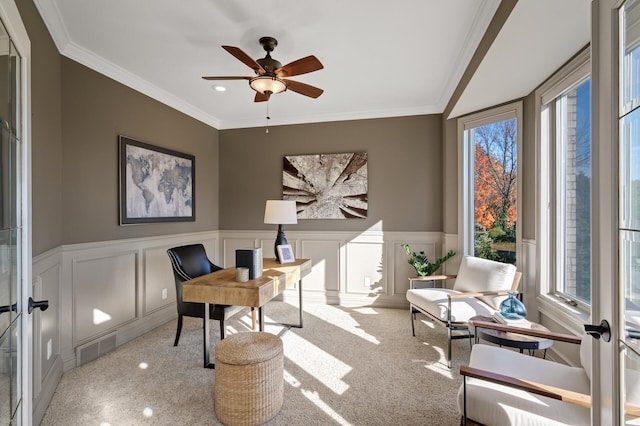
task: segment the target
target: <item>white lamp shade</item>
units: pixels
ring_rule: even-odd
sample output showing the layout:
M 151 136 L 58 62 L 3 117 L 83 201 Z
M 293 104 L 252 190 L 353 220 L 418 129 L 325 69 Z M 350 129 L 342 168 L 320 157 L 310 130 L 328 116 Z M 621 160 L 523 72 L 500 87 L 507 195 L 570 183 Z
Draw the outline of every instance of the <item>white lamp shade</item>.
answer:
M 267 200 L 265 209 L 264 222 L 266 224 L 296 224 L 297 222 L 296 202 L 287 200 Z

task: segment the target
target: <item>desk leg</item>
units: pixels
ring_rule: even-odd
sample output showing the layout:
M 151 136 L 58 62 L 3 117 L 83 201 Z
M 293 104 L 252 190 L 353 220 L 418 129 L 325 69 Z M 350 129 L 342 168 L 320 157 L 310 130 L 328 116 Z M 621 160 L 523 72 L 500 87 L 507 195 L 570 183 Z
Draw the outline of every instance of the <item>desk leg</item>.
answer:
M 300 279 L 298 283 L 299 293 L 299 325 L 292 325 L 292 327 L 301 328 L 303 327 L 303 300 L 302 283 L 302 279 Z
M 264 330 L 264 313 L 263 308 L 261 305 L 258 309 L 258 317 L 259 327 L 259 331 L 263 332 Z
M 204 368 L 215 369 L 215 363 L 210 363 L 210 345 L 209 338 L 210 334 L 209 319 L 209 303 L 204 303 L 204 311 L 203 340 L 203 344 L 204 364 Z
M 302 280 L 298 281 L 299 295 L 299 324 L 275 323 L 270 323 L 268 324 L 278 325 L 290 328 L 303 328 L 303 299 L 302 284 Z M 258 307 L 259 331 L 264 331 L 264 317 L 263 306 Z

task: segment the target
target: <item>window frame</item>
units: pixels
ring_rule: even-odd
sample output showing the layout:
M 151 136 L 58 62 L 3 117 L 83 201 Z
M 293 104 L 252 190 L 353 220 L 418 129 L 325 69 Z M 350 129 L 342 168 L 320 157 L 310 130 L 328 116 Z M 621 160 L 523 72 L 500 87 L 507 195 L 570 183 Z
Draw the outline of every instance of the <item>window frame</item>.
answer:
M 459 205 L 458 224 L 459 233 L 458 244 L 459 252 L 465 255 L 474 255 L 474 242 L 473 233 L 475 225 L 474 196 L 474 171 L 473 166 L 474 152 L 466 136 L 466 131 L 494 123 L 515 118 L 517 123 L 516 152 L 517 159 L 516 208 L 516 267 L 520 269 L 523 254 L 522 243 L 522 210 L 523 142 L 523 101 L 517 101 L 459 118 L 457 122 L 458 129 L 458 164 L 463 165 L 459 169 L 458 201 Z
M 587 46 L 581 51 L 535 91 L 536 160 L 536 187 L 537 199 L 536 230 L 538 275 L 536 285 L 537 299 L 539 310 L 555 320 L 570 324 L 572 329 L 580 329 L 590 313 L 591 305 L 570 297 L 558 290 L 555 284 L 558 271 L 558 251 L 555 247 L 556 228 L 558 223 L 558 210 L 554 202 L 557 184 L 556 146 L 555 141 L 556 130 L 555 109 L 553 111 L 553 120 L 548 120 L 548 114 L 543 114 L 543 109 L 552 101 L 563 95 L 569 90 L 576 87 L 587 78 L 592 79 L 590 50 Z M 591 221 L 592 238 L 591 247 L 591 268 L 593 273 L 593 215 Z M 553 137 L 544 138 L 545 128 Z M 594 160 L 592 156 L 592 168 Z

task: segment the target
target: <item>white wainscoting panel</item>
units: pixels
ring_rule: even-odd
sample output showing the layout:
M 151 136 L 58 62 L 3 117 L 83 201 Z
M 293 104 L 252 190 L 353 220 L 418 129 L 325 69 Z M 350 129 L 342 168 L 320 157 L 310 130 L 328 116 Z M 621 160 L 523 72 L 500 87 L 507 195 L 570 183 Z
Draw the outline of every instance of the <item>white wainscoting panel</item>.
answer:
M 223 264 L 218 266 L 227 267 L 235 266 L 236 262 L 235 254 L 237 249 L 258 248 L 256 244 L 258 240 L 255 237 L 251 238 L 245 236 L 237 238 L 223 238 Z M 263 257 L 271 257 L 264 254 L 263 251 Z
M 537 269 L 536 265 L 537 259 L 536 255 L 537 251 L 537 248 L 535 240 L 527 239 L 523 239 L 521 254 L 521 259 L 518 260 L 518 266 L 522 273 L 521 291 L 523 292 L 523 299 L 529 315 L 534 320 L 538 318 L 537 296 L 538 292 L 536 284 L 537 280 Z
M 176 299 L 175 282 L 173 272 L 167 251 L 168 247 L 156 247 L 143 250 L 144 284 L 143 289 L 144 295 L 143 316 L 167 306 L 175 303 Z
M 38 358 L 34 355 L 34 361 L 40 358 L 40 371 L 46 374 L 54 364 L 56 358 L 53 354 L 58 354 L 60 342 L 59 335 L 60 323 L 58 314 L 60 305 L 59 294 L 61 271 L 59 264 L 56 264 L 42 271 L 35 277 L 38 283 L 34 288 L 33 295 L 34 300 L 48 300 L 49 304 L 49 308 L 45 311 L 35 310 L 34 325 L 34 338 L 39 334 L 38 339 L 41 351 Z M 51 354 L 48 358 L 48 347 L 51 346 Z M 37 327 L 37 334 L 35 331 Z
M 386 290 L 384 248 L 384 244 L 380 243 L 362 242 L 349 242 L 346 246 L 346 252 L 347 278 L 345 288 L 346 293 L 351 293 L 365 295 L 372 297 L 379 294 L 386 294 Z
M 86 259 L 75 259 L 72 263 L 73 270 L 72 274 L 74 286 L 75 316 L 75 345 L 80 344 L 95 336 L 123 325 L 136 318 L 136 274 L 137 252 L 132 251 L 113 255 Z
M 304 278 L 303 288 L 305 292 L 327 292 L 327 301 L 335 296 L 341 289 L 340 269 L 341 245 L 341 241 L 331 240 L 303 239 L 300 244 L 301 246 L 301 258 L 308 258 L 312 260 L 313 267 L 311 273 Z
M 451 275 L 455 275 L 459 269 L 462 257 L 462 241 L 460 241 L 458 234 L 445 234 L 444 239 L 444 246 L 442 250 L 443 255 L 447 253 L 451 250 L 455 251 L 457 254 L 455 257 L 449 260 L 444 264 L 443 269 L 443 273 Z

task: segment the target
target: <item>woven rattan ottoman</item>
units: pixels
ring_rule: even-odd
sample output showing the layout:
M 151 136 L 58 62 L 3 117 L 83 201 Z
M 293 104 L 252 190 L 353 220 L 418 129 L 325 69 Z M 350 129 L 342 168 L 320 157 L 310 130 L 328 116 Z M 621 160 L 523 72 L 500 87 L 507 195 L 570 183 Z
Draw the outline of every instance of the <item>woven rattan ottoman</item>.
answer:
M 214 409 L 218 420 L 228 426 L 240 426 L 259 425 L 268 421 L 278 413 L 283 403 L 283 344 L 278 336 L 264 332 L 243 332 L 228 336 L 216 345 L 215 354 Z

